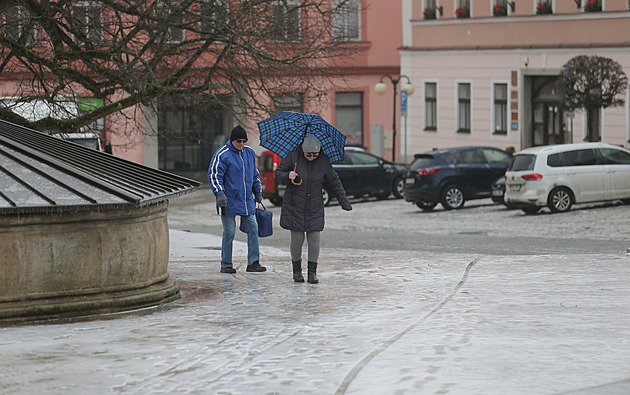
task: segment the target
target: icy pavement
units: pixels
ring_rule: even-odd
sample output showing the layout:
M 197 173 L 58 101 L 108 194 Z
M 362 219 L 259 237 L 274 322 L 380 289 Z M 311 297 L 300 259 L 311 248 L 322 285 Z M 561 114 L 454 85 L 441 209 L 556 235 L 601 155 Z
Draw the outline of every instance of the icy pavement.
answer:
M 0 393 L 9 394 L 372 394 L 630 394 L 630 285 L 630 255 L 572 255 L 480 256 L 428 253 L 418 254 L 387 251 L 322 250 L 318 285 L 292 282 L 288 252 L 262 246 L 268 273 L 246 274 L 242 263 L 236 275 L 219 274 L 220 237 L 172 230 L 170 272 L 182 288 L 183 299 L 163 307 L 96 320 L 0 328 Z M 236 241 L 235 262 L 245 262 L 246 245 Z

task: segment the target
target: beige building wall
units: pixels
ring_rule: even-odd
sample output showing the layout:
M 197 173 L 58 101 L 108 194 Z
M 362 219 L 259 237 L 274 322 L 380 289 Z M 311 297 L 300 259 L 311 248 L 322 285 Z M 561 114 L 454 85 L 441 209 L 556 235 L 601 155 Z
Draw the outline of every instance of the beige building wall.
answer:
M 493 0 L 471 0 L 471 18 L 455 18 L 454 13 L 459 1 L 438 1 L 438 6 L 443 7 L 443 15 L 434 20 L 424 20 L 423 13 L 426 1 L 412 1 L 412 19 L 403 18 L 403 31 L 410 31 L 410 38 L 400 50 L 402 73 L 410 76 L 416 84 L 417 92 L 409 101 L 408 134 L 414 152 L 423 152 L 430 149 L 467 145 L 488 145 L 502 148 L 513 147 L 518 150 L 533 145 L 533 115 L 533 82 L 545 78 L 560 78 L 564 64 L 577 55 L 597 55 L 613 59 L 621 65 L 626 75 L 630 76 L 630 15 L 626 0 L 605 0 L 602 12 L 586 12 L 571 1 L 551 1 L 554 13 L 550 15 L 535 15 L 535 2 L 516 2 L 517 11 L 501 17 L 492 16 Z M 630 109 L 627 102 L 630 92 L 625 92 L 626 103 L 624 107 L 603 109 L 600 124 L 602 141 L 628 146 L 630 139 Z M 495 83 L 508 83 L 508 130 L 506 135 L 493 134 L 493 87 Z M 471 83 L 471 130 L 469 134 L 457 133 L 457 86 L 459 82 Z M 585 112 L 575 111 L 573 118 L 568 118 L 561 108 L 563 123 L 563 142 L 581 142 L 587 137 Z M 437 131 L 425 131 L 426 120 L 424 88 L 427 81 L 437 83 Z

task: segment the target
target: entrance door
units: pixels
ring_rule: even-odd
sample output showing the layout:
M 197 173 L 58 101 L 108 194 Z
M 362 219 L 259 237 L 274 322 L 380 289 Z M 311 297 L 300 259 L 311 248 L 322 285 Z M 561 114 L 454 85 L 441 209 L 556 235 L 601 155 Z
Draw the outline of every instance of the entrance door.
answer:
M 563 120 L 562 109 L 558 103 L 550 102 L 538 102 L 534 104 L 533 141 L 533 146 L 559 144 L 565 143 L 563 128 Z
M 565 134 L 563 118 L 563 101 L 561 81 L 560 76 L 537 76 L 530 79 L 532 97 L 531 101 L 532 115 L 532 133 L 530 138 L 531 146 L 549 145 L 565 143 L 566 138 Z

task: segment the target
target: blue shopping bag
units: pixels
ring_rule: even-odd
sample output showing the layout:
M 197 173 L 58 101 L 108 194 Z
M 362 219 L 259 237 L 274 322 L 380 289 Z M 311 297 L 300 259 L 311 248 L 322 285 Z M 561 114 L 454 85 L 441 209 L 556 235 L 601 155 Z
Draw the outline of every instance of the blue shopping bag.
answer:
M 273 213 L 267 210 L 263 204 L 259 203 L 262 208 L 256 207 L 255 214 L 258 225 L 258 236 L 262 238 L 270 236 L 273 234 Z M 241 223 L 239 228 L 242 232 L 247 233 L 247 228 L 244 222 L 241 219 Z

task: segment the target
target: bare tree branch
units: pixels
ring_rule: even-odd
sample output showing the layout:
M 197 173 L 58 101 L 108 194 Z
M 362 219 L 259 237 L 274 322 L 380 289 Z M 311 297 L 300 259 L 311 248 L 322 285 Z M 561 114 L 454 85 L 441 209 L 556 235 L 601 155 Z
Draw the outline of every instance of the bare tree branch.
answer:
M 346 5 L 346 1 L 335 2 L 336 9 L 331 8 L 331 0 L 112 0 L 90 1 L 50 0 L 9 0 L 0 4 L 0 12 L 3 16 L 0 32 L 0 86 L 3 96 L 14 98 L 0 105 L 0 117 L 39 130 L 70 132 L 75 131 L 101 118 L 116 115 L 135 123 L 134 111 L 124 111 L 139 104 L 150 106 L 160 97 L 176 95 L 193 95 L 208 105 L 221 106 L 233 112 L 272 112 L 272 102 L 268 99 L 277 93 L 299 92 L 310 98 L 325 97 L 332 85 L 342 77 L 337 71 L 353 53 L 353 47 L 334 39 L 332 32 L 332 14 Z M 24 106 L 36 99 L 53 110 L 46 116 L 35 119 L 25 114 Z M 104 105 L 78 111 L 67 103 L 85 97 L 103 100 Z M 234 99 L 229 105 L 224 99 L 227 94 Z M 285 24 L 278 23 L 278 16 L 285 17 Z M 7 15 L 19 16 L 10 21 Z

